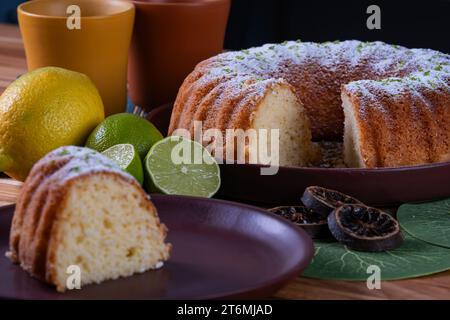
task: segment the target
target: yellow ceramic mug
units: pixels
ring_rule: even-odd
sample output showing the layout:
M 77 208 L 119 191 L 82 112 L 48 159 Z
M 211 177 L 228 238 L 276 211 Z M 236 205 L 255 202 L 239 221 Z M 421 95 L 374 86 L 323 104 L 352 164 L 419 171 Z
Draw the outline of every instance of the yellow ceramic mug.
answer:
M 125 111 L 127 96 L 127 73 L 128 53 L 133 27 L 135 10 L 133 4 L 125 1 L 115 0 L 36 0 L 21 4 L 18 8 L 19 23 L 24 43 L 29 71 L 45 66 L 57 66 L 80 72 L 89 76 L 96 85 L 102 97 L 105 108 L 105 114 L 108 115 Z

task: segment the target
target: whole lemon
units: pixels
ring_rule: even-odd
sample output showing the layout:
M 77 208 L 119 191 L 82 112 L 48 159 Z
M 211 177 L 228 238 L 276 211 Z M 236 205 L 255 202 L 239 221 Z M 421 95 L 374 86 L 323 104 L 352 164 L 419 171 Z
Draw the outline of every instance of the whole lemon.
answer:
M 91 132 L 104 118 L 104 107 L 100 96 L 94 84 L 86 75 L 57 67 L 44 67 L 25 74 L 10 84 L 0 98 L 0 172 L 4 172 L 13 178 L 23 181 L 27 176 L 34 163 L 49 152 L 61 146 L 68 145 L 82 145 Z

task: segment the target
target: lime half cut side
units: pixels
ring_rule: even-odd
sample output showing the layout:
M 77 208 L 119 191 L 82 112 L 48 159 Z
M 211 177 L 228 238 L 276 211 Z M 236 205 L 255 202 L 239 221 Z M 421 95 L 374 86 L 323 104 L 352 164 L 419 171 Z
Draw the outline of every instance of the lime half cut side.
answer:
M 206 149 L 200 144 L 196 142 L 182 137 L 172 136 L 164 139 L 156 143 L 150 150 L 145 160 L 145 171 L 146 187 L 149 192 L 161 192 L 165 194 L 205 197 L 211 197 L 219 190 L 220 184 L 220 170 L 216 161 Z
M 136 150 L 132 144 L 118 144 L 113 146 L 102 152 L 102 154 L 115 162 L 119 167 L 133 176 L 142 186 L 144 179 L 144 175 L 141 161 L 139 156 Z

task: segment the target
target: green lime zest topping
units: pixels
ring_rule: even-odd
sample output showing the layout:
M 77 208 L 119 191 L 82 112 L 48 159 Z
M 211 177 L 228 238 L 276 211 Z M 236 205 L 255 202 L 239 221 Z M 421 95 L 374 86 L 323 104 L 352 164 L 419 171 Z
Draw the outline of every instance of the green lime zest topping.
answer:
M 70 152 L 66 149 L 63 150 L 58 153 L 58 156 L 62 156 L 70 154 Z
M 434 90 L 435 89 L 437 85 L 435 84 L 437 83 L 435 83 L 430 80 L 428 80 L 428 82 L 431 86 Z
M 363 47 L 363 43 L 359 43 L 357 47 L 356 46 L 356 51 L 359 53 L 361 53 L 361 51 Z

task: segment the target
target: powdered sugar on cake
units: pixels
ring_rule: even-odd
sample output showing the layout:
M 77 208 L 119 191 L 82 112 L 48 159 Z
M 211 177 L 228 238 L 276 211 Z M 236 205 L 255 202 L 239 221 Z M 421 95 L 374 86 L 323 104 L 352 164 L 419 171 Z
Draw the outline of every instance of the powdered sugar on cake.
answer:
M 369 101 L 381 95 L 391 96 L 393 100 L 407 92 L 415 93 L 424 90 L 450 90 L 450 56 L 430 49 L 412 49 L 380 42 L 364 42 L 353 40 L 320 43 L 289 41 L 280 44 L 267 44 L 259 47 L 233 52 L 226 52 L 199 64 L 193 74 L 199 74 L 189 91 L 193 93 L 212 86 L 210 90 L 200 96 L 202 98 L 218 86 L 228 94 L 217 94 L 214 105 L 220 109 L 222 99 L 226 99 L 230 96 L 239 96 L 244 90 L 247 95 L 253 95 L 253 100 L 259 100 L 275 83 L 287 83 L 293 86 L 300 101 L 304 104 L 312 123 L 313 138 L 318 139 L 340 139 L 343 131 L 343 115 L 340 100 L 340 89 L 343 85 L 348 92 L 356 92 Z M 188 105 L 198 105 L 203 100 L 192 93 Z M 183 113 L 180 118 L 180 123 L 186 120 Z
M 67 156 L 71 159 L 64 166 L 60 172 L 58 177 L 54 180 L 64 184 L 66 181 L 79 176 L 92 173 L 105 172 L 114 172 L 129 180 L 135 180 L 132 176 L 124 171 L 114 162 L 96 151 L 86 148 L 71 146 L 64 146 L 66 147 L 61 147 L 53 151 L 40 161 L 50 161 L 54 158 Z
M 346 94 L 349 98 L 347 105 L 354 106 L 355 127 L 365 127 L 361 136 L 354 137 L 356 142 L 363 139 L 369 153 L 376 153 L 365 166 L 388 166 L 445 161 L 450 158 L 447 135 L 450 115 L 449 103 L 450 97 L 450 56 L 431 49 L 412 49 L 380 42 L 365 42 L 350 40 L 320 43 L 290 41 L 280 44 L 270 44 L 235 52 L 227 52 L 201 62 L 187 78 L 181 87 L 173 109 L 169 130 L 169 134 L 180 128 L 191 130 L 195 121 L 201 121 L 204 129 L 246 129 L 254 127 L 253 122 L 267 96 L 277 96 L 273 91 L 290 90 L 296 97 L 298 105 L 302 105 L 309 121 L 313 141 L 343 141 L 345 120 L 342 96 Z M 274 99 L 266 117 L 275 119 L 287 99 Z M 281 132 L 292 131 L 292 127 L 277 123 Z M 276 124 L 266 122 L 264 128 L 273 128 Z M 421 156 L 417 158 L 417 148 L 421 149 Z
M 354 81 L 347 84 L 349 90 L 359 90 L 363 86 L 381 88 L 389 94 L 399 94 L 406 87 L 412 89 L 424 87 L 431 89 L 442 86 L 449 91 L 448 80 L 450 76 L 450 56 L 430 49 L 410 49 L 395 45 L 391 45 L 381 42 L 362 42 L 354 40 L 318 43 L 295 41 L 289 41 L 282 44 L 267 44 L 263 46 L 235 52 L 224 53 L 216 57 L 213 66 L 205 76 L 205 82 L 211 77 L 224 76 L 228 78 L 229 84 L 239 89 L 247 82 L 252 81 L 254 86 L 265 87 L 269 79 L 276 80 L 272 77 L 281 73 L 284 66 L 287 62 L 297 65 L 313 61 L 333 72 L 341 64 L 346 64 L 354 68 L 362 64 L 369 64 L 372 70 L 372 77 L 383 77 L 387 79 L 367 81 Z M 388 77 L 389 74 L 398 74 L 398 77 Z

